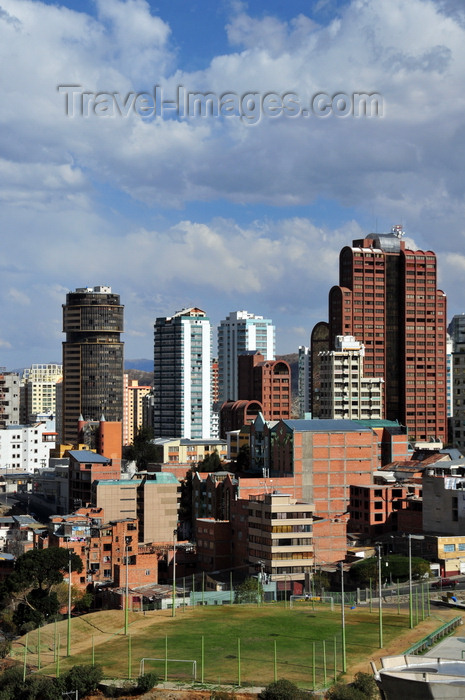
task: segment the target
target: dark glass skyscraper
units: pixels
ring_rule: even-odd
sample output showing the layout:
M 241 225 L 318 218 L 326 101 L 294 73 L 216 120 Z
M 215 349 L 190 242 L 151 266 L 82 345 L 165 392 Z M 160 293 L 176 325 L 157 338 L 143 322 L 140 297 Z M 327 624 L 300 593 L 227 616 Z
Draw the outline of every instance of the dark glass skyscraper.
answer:
M 78 422 L 80 415 L 85 420 L 98 421 L 103 414 L 107 421 L 123 421 L 123 343 L 120 338 L 123 327 L 123 307 L 120 303 L 120 296 L 112 293 L 111 287 L 103 286 L 80 288 L 67 294 L 66 302 L 63 306 L 63 330 L 66 334 L 66 340 L 63 344 L 63 413 L 62 434 L 61 438 L 64 443 L 76 443 L 78 432 Z

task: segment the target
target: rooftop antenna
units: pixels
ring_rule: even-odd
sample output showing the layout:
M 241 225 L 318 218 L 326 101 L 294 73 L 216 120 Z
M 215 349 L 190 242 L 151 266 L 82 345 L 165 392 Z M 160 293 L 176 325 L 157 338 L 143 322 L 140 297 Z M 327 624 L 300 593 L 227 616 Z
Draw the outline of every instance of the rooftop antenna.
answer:
M 405 233 L 401 224 L 397 225 L 393 225 L 391 229 L 391 233 L 400 239 L 405 235 Z

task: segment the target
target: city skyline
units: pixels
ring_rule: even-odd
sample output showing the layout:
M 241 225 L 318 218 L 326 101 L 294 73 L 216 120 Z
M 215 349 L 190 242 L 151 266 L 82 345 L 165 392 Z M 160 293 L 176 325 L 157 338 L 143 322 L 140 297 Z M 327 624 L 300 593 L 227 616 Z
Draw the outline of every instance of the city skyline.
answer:
M 449 318 L 463 311 L 461 288 L 465 257 L 462 88 L 465 71 L 465 11 L 458 0 L 393 0 L 389 2 L 344 0 L 238 3 L 185 4 L 178 1 L 113 0 L 75 1 L 4 0 L 0 20 L 0 55 L 8 69 L 3 80 L 0 146 L 0 226 L 2 230 L 0 364 L 10 370 L 60 360 L 62 298 L 75 287 L 102 283 L 117 289 L 126 306 L 126 357 L 151 358 L 153 320 L 188 305 L 206 309 L 215 327 L 232 309 L 249 309 L 274 321 L 279 356 L 308 344 L 311 328 L 328 313 L 326 280 L 337 276 L 337 250 L 365 234 L 389 232 L 396 223 L 405 226 L 407 247 L 436 251 L 438 262 L 438 285 L 448 296 Z M 219 116 L 195 116 L 168 107 L 179 92 L 209 94 L 223 106 Z M 379 111 L 368 116 L 355 110 L 355 95 L 377 95 Z M 153 114 L 149 103 L 158 90 L 164 101 L 163 114 Z M 246 114 L 227 114 L 223 95 L 228 94 Z M 255 99 L 260 112 L 248 120 Z M 65 109 L 71 93 L 75 112 Z M 298 105 L 299 115 L 286 108 Z M 325 101 L 332 109 L 322 114 Z

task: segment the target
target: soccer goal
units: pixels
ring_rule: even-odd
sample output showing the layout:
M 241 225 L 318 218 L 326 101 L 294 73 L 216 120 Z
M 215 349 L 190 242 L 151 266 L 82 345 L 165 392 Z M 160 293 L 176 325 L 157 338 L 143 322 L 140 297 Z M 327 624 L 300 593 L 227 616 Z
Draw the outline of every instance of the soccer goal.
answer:
M 145 657 L 141 659 L 140 666 L 140 676 L 144 675 L 145 663 L 147 661 L 159 661 L 164 663 L 171 662 L 190 664 L 192 665 L 192 677 L 195 682 L 197 674 L 197 660 L 172 659 L 166 659 L 165 657 L 157 658 L 153 658 Z

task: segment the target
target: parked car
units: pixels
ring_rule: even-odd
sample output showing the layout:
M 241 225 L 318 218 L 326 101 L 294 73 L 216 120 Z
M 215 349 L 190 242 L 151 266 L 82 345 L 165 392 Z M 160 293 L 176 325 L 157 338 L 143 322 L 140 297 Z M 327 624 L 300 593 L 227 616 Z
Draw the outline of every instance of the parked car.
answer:
M 432 588 L 436 588 L 440 589 L 445 588 L 454 588 L 457 586 L 458 582 L 457 580 L 448 578 L 442 578 L 437 581 L 433 582 L 432 587 Z

